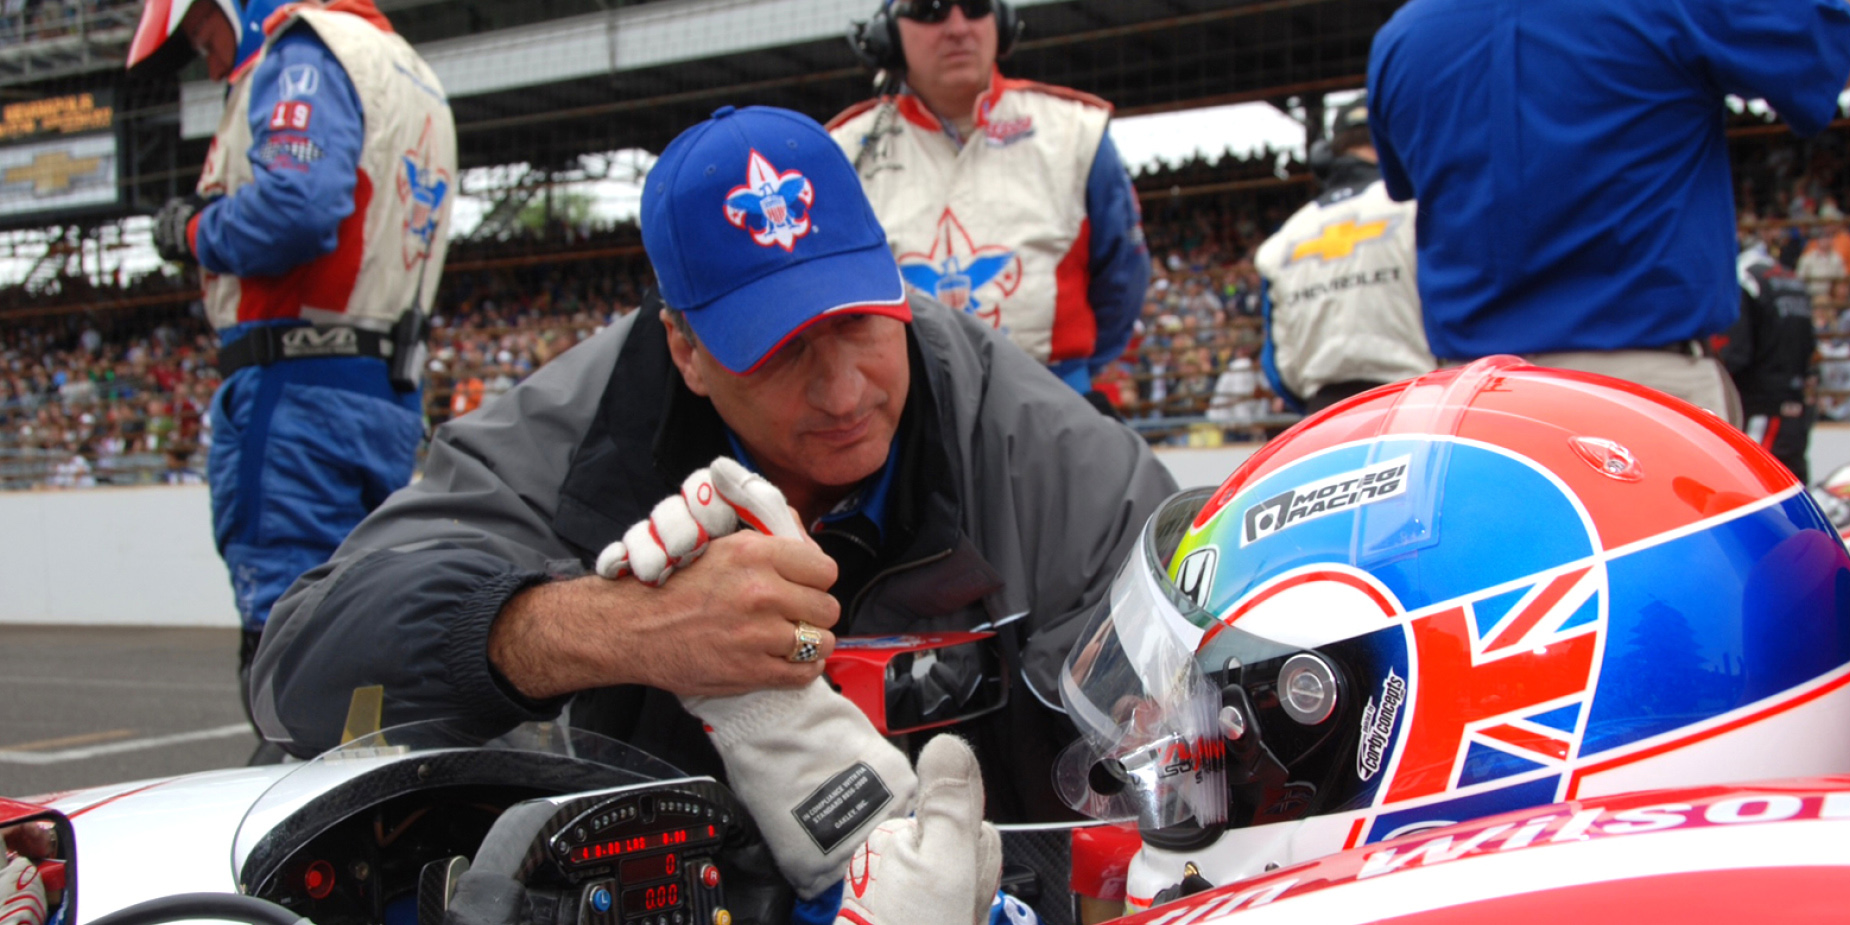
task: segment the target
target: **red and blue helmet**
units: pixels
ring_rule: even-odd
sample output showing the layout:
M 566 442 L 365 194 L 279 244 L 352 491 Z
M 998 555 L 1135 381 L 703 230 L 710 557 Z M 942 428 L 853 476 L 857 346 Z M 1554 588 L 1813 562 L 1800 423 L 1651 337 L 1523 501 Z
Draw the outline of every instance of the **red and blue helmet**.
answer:
M 125 66 L 135 73 L 162 72 L 179 67 L 193 52 L 180 26 L 193 5 L 208 0 L 146 0 L 141 17 L 127 54 Z M 273 13 L 293 0 L 211 0 L 226 18 L 238 40 L 234 69 L 243 67 L 262 47 L 264 40 L 263 22 Z
M 1372 391 L 1313 416 L 1261 449 L 1216 490 L 1180 494 L 1159 511 L 1066 665 L 1061 695 L 1084 737 L 1059 762 L 1060 789 L 1074 807 L 1102 817 L 1137 817 L 1147 844 L 1222 860 L 1215 883 L 1411 831 L 1534 805 L 1641 788 L 1850 772 L 1850 571 L 1850 553 L 1814 500 L 1774 458 L 1714 415 L 1633 383 L 1495 357 Z

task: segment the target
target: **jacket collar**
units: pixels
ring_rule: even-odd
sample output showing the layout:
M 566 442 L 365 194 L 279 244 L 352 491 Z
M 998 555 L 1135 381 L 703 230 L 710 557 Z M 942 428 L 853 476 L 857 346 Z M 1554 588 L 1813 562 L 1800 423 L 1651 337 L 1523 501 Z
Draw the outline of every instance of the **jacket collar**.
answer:
M 394 30 L 389 21 L 377 8 L 372 0 L 332 0 L 326 3 L 301 2 L 288 4 L 278 8 L 265 18 L 262 27 L 267 38 L 265 50 L 268 44 L 274 42 L 277 31 L 294 18 L 295 14 L 303 8 L 351 14 L 362 19 L 383 33 L 392 34 Z M 227 77 L 227 85 L 233 84 L 253 70 L 264 55 L 262 50 L 248 58 Z
M 900 114 L 908 121 L 921 128 L 931 131 L 941 131 L 956 138 L 955 130 L 941 120 L 910 87 L 905 86 L 897 99 Z M 979 132 L 988 122 L 991 114 L 1004 96 L 1016 83 L 1005 79 L 998 68 L 993 68 L 988 89 L 979 95 L 974 105 L 975 124 Z
M 1341 155 L 1333 161 L 1329 175 L 1318 198 L 1318 202 L 1324 204 L 1352 196 L 1381 178 L 1382 174 L 1379 165 L 1351 155 Z
M 364 20 L 383 33 L 392 34 L 394 30 L 389 21 L 378 9 L 372 0 L 331 0 L 325 3 L 290 3 L 275 10 L 264 20 L 263 27 L 266 35 L 271 34 L 298 10 L 304 8 L 317 9 L 354 15 Z

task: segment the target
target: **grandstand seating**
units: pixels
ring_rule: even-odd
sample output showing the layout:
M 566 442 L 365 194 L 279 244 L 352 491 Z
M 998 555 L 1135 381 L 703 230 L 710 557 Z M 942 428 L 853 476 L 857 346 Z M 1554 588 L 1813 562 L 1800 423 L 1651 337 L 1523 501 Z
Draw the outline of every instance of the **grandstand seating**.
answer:
M 112 286 L 69 275 L 39 294 L 17 285 L 0 291 L 0 488 L 196 480 L 210 439 L 204 413 L 216 384 L 214 347 L 190 277 L 156 274 Z M 1301 165 L 1265 152 L 1149 167 L 1137 177 L 1155 270 L 1139 332 L 1126 354 L 1097 383 L 1128 421 L 1154 442 L 1199 445 L 1265 437 L 1296 420 L 1267 392 L 1252 365 L 1262 339 L 1258 278 L 1247 257 L 1313 190 Z M 555 226 L 499 240 L 455 242 L 439 298 L 425 401 L 431 421 L 438 424 L 512 384 L 639 303 L 649 277 L 633 223 L 586 228 Z M 1834 144 L 1762 145 L 1755 160 L 1739 166 L 1743 228 L 1766 236 L 1794 265 L 1806 250 L 1850 249 L 1839 203 L 1850 202 L 1841 133 Z M 1817 275 L 1825 415 L 1850 418 L 1850 279 L 1842 278 L 1848 254 L 1835 264 L 1820 258 L 1805 267 Z

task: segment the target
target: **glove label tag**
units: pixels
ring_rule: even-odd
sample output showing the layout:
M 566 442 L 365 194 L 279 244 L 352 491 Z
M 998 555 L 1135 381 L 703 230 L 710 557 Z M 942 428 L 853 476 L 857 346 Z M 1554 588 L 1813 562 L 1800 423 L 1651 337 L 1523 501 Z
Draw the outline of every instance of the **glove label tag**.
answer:
M 878 813 L 893 800 L 891 791 L 875 771 L 866 762 L 859 762 L 829 778 L 791 811 L 798 822 L 824 854 L 833 850 L 865 823 L 878 818 Z

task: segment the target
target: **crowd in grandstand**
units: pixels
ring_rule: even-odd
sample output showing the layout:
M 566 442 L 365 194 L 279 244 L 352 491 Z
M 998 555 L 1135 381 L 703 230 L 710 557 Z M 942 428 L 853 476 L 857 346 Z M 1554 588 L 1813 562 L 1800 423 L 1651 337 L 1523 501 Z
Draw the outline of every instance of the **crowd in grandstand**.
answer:
M 127 21 L 132 24 L 132 16 L 138 7 L 138 0 L 0 0 L 0 46 L 20 42 L 50 39 L 79 32 L 93 27 L 110 13 L 131 17 Z
M 55 294 L 29 294 L 19 285 L 0 291 L 0 314 L 15 314 L 0 331 L 0 485 L 72 485 L 199 480 L 210 435 L 205 412 L 216 384 L 214 342 L 187 278 L 157 273 L 115 285 L 65 277 Z M 1154 440 L 1178 443 L 1261 437 L 1292 420 L 1268 393 L 1257 367 L 1262 337 L 1262 294 L 1252 252 L 1315 189 L 1302 165 L 1268 151 L 1148 166 L 1137 177 L 1154 271 L 1136 337 L 1123 355 L 1095 383 L 1122 415 Z M 637 308 L 649 280 L 633 223 L 549 227 L 491 241 L 456 241 L 435 314 L 425 403 L 433 424 L 475 408 L 601 327 Z M 1850 374 L 1850 337 L 1850 292 L 1850 231 L 1842 205 L 1850 199 L 1850 165 L 1837 135 L 1818 143 L 1765 146 L 1766 156 L 1742 174 L 1737 194 L 1744 238 L 1755 236 L 1811 285 L 1820 329 L 1825 417 L 1850 418 Z

